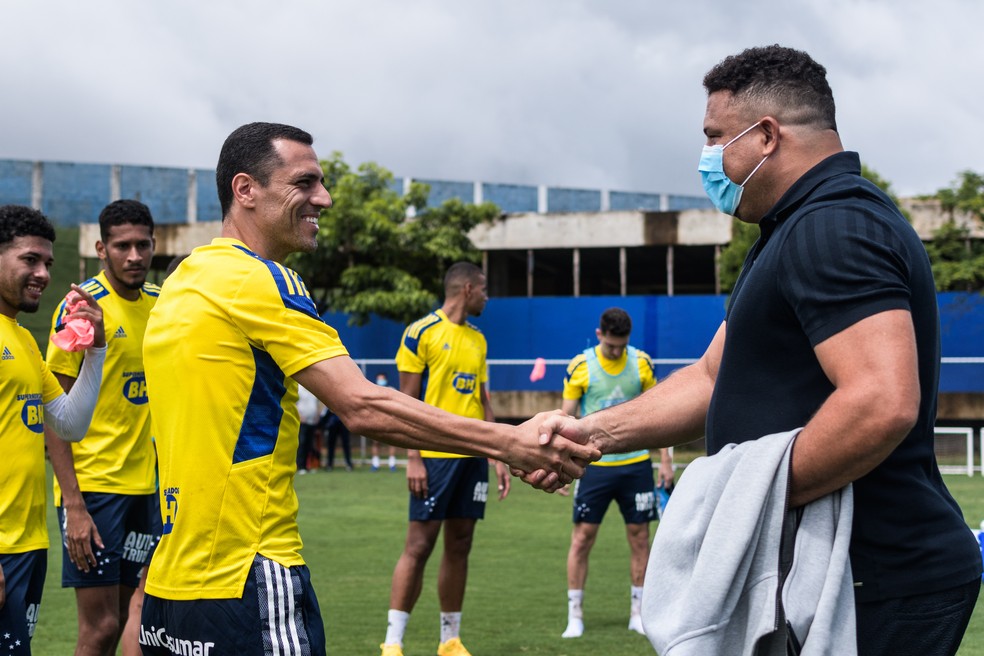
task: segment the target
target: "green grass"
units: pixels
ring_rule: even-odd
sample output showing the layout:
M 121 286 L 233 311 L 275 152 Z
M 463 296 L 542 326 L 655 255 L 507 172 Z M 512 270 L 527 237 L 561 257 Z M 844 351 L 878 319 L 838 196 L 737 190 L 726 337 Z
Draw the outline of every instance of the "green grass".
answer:
M 611 507 L 592 555 L 585 602 L 586 634 L 579 640 L 563 640 L 559 637 L 566 623 L 566 591 L 565 566 L 570 530 L 570 498 L 544 494 L 517 482 L 505 502 L 490 501 L 485 520 L 479 524 L 471 560 L 462 631 L 463 642 L 477 655 L 626 656 L 654 653 L 645 638 L 627 630 L 629 595 L 628 552 L 620 515 Z M 338 655 L 376 654 L 385 634 L 391 572 L 403 546 L 406 526 L 406 485 L 403 473 L 357 471 L 321 473 L 298 477 L 296 485 L 301 501 L 299 521 L 305 544 L 304 555 L 312 572 L 328 631 L 328 653 Z M 74 594 L 60 588 L 61 553 L 54 511 L 48 512 L 53 549 L 49 550 L 49 569 L 40 619 L 33 642 L 34 653 L 39 656 L 71 654 L 76 635 Z M 434 655 L 439 635 L 436 577 L 440 548 L 430 558 L 423 591 L 405 636 L 406 656 Z M 969 525 L 976 527 L 984 517 L 984 477 L 946 476 L 948 486 L 961 504 Z M 978 606 L 959 656 L 984 656 L 984 608 Z

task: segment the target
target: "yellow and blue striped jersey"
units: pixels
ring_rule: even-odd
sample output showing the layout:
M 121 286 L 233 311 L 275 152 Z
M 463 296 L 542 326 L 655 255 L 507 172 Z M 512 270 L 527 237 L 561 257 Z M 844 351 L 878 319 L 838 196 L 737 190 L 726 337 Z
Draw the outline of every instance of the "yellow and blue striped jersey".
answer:
M 471 323 L 460 325 L 450 321 L 444 312 L 439 309 L 408 326 L 404 332 L 396 357 L 397 369 L 402 372 L 422 374 L 422 401 L 456 415 L 484 420 L 485 415 L 481 395 L 481 387 L 487 380 L 486 356 L 487 344 L 484 335 Z M 464 457 L 457 454 L 421 450 L 421 457 L 447 458 Z
M 144 358 L 153 429 L 159 456 L 161 503 L 164 532 L 148 572 L 147 592 L 165 599 L 239 598 L 256 553 L 287 567 L 303 564 L 296 516 L 298 508 L 293 482 L 298 441 L 297 384 L 290 376 L 317 362 L 348 354 L 334 329 L 324 323 L 300 277 L 294 271 L 256 255 L 237 239 L 219 238 L 193 251 L 164 283 L 159 301 L 151 313 L 144 341 Z
M 0 554 L 20 553 L 47 548 L 44 427 L 44 404 L 63 394 L 62 388 L 43 360 L 38 346 L 32 335 L 11 318 L 0 314 L 0 442 Z
M 80 285 L 98 301 L 103 314 L 107 347 L 100 390 L 91 424 L 84 440 L 71 444 L 80 491 L 135 495 L 150 494 L 156 490 L 156 455 L 151 438 L 149 409 L 143 362 L 143 339 L 149 315 L 158 297 L 160 288 L 147 282 L 142 286 L 139 299 L 132 301 L 124 299 L 113 290 L 104 272 L 100 272 Z M 49 340 L 47 352 L 47 365 L 52 372 L 78 378 L 85 352 L 66 352 Z M 66 312 L 66 304 L 64 300 L 56 307 L 52 320 L 52 334 L 60 328 Z M 56 505 L 60 504 L 60 486 L 55 478 L 54 495 Z

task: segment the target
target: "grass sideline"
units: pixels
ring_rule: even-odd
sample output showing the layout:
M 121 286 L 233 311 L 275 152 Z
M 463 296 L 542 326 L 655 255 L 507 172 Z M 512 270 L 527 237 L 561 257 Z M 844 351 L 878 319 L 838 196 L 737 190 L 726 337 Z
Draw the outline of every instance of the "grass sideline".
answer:
M 485 520 L 479 524 L 471 560 L 462 631 L 463 641 L 474 654 L 489 656 L 537 655 L 542 656 L 628 656 L 654 654 L 646 639 L 627 630 L 629 596 L 628 551 L 618 510 L 611 508 L 592 555 L 585 602 L 586 635 L 573 641 L 559 638 L 566 623 L 565 563 L 570 531 L 570 499 L 533 490 L 514 479 L 513 491 L 504 502 L 489 502 Z M 377 654 L 385 633 L 391 573 L 404 542 L 406 522 L 406 487 L 404 470 L 372 473 L 365 467 L 350 471 L 320 472 L 295 479 L 300 501 L 299 521 L 305 545 L 304 555 L 312 572 L 328 633 L 328 654 L 344 656 Z M 49 567 L 39 623 L 32 643 L 35 656 L 59 656 L 72 653 L 77 632 L 73 592 L 60 588 L 61 553 L 54 511 L 49 509 L 48 522 L 53 548 L 49 550 Z M 405 640 L 406 656 L 434 655 L 439 635 L 436 577 L 440 545 L 429 563 L 423 592 L 412 617 Z M 969 525 L 977 527 L 984 516 L 984 477 L 948 475 L 944 478 L 963 509 Z M 979 604 L 958 655 L 984 656 L 984 607 Z

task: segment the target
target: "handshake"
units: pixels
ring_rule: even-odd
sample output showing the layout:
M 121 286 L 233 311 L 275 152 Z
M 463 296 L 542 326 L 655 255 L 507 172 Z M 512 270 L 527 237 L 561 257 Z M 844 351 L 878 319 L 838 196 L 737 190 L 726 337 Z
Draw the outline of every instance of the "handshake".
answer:
M 582 477 L 588 464 L 599 459 L 602 453 L 584 422 L 565 414 L 559 410 L 538 414 L 516 428 L 518 438 L 506 448 L 503 460 L 510 468 L 512 474 L 537 489 L 554 492 L 576 479 Z

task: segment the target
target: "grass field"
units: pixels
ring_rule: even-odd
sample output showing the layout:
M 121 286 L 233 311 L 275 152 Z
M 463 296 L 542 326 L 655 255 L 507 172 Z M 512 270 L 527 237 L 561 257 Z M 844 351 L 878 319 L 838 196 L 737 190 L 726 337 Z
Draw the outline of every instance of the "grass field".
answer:
M 485 522 L 480 523 L 473 552 L 462 629 L 463 641 L 476 656 L 550 655 L 555 656 L 628 656 L 654 653 L 644 637 L 627 631 L 629 598 L 628 551 L 618 510 L 611 508 L 592 555 L 585 601 L 586 633 L 582 639 L 564 640 L 559 637 L 566 623 L 565 561 L 570 531 L 570 498 L 544 494 L 517 482 L 510 497 L 502 502 L 490 501 Z M 296 486 L 301 500 L 299 521 L 305 544 L 304 553 L 316 585 L 328 632 L 328 653 L 339 656 L 374 655 L 385 634 L 391 571 L 402 548 L 406 523 L 406 485 L 403 471 L 371 473 L 365 468 L 350 472 L 317 473 L 297 478 Z M 76 634 L 74 594 L 60 588 L 61 549 L 49 550 L 49 571 L 39 624 L 32 643 L 37 656 L 60 656 L 72 653 Z M 436 592 L 437 551 L 431 558 L 423 593 L 412 618 L 405 639 L 406 656 L 430 656 L 435 654 L 439 631 Z M 984 477 L 946 476 L 947 483 L 962 507 L 969 525 L 976 527 L 984 517 Z M 978 606 L 959 656 L 984 656 L 984 608 Z M 51 510 L 48 524 L 56 547 L 58 530 Z

